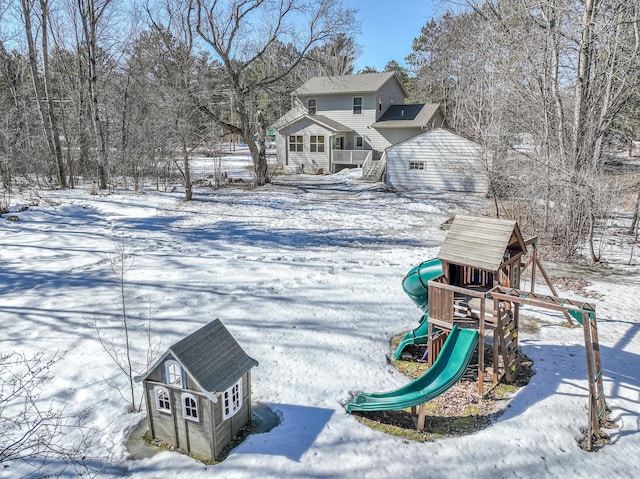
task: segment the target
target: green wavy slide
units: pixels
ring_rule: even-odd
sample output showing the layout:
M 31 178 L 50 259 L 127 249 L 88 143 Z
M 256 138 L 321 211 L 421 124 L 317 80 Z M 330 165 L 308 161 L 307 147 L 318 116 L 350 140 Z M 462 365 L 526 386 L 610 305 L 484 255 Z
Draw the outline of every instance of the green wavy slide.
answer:
M 442 274 L 442 264 L 440 260 L 436 258 L 421 263 L 410 270 L 405 276 L 402 281 L 403 289 L 409 297 L 424 313 L 419 326 L 405 335 L 397 347 L 394 355 L 394 359 L 399 359 L 402 352 L 407 345 L 414 344 L 426 344 L 428 341 L 428 281 Z
M 382 393 L 361 393 L 345 407 L 347 412 L 364 411 L 397 410 L 420 405 L 429 401 L 440 395 L 450 388 L 462 377 L 470 362 L 478 342 L 478 334 L 477 330 L 462 329 L 454 325 L 444 344 L 442 349 L 435 362 L 423 375 L 406 385 L 393 391 Z

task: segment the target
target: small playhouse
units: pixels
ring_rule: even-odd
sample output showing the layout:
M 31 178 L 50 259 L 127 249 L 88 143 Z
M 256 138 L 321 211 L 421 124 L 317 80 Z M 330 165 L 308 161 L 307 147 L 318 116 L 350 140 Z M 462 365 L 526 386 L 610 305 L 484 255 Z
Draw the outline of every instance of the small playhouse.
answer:
M 514 382 L 522 364 L 518 346 L 519 330 L 519 306 L 525 304 L 562 312 L 571 324 L 576 319 L 583 327 L 589 388 L 589 431 L 587 448 L 591 450 L 593 437 L 600 437 L 600 424 L 607 408 L 604 394 L 595 309 L 593 304 L 558 297 L 554 287 L 538 258 L 536 237 L 524 240 L 516 221 L 458 215 L 446 224 L 448 231 L 437 258 L 422 263 L 411 269 L 403 279 L 403 289 L 424 314 L 418 327 L 407 333 L 398 346 L 394 357 L 398 358 L 408 344 L 427 344 L 429 369 L 420 377 L 395 391 L 380 393 L 361 393 L 347 405 L 347 411 L 397 410 L 411 407 L 418 430 L 424 429 L 425 403 L 444 392 L 459 380 L 470 365 L 477 348 L 478 395 L 483 395 L 485 383 Z M 543 276 L 551 294 L 535 293 L 537 271 Z M 530 291 L 520 289 L 522 273 L 531 267 Z M 492 344 L 492 357 L 485 360 L 486 341 Z
M 187 452 L 196 454 L 216 461 L 226 446 L 251 419 L 251 369 L 259 364 L 246 354 L 220 321 L 216 319 L 168 348 L 157 362 L 135 380 L 143 382 L 149 432 L 152 437 Z

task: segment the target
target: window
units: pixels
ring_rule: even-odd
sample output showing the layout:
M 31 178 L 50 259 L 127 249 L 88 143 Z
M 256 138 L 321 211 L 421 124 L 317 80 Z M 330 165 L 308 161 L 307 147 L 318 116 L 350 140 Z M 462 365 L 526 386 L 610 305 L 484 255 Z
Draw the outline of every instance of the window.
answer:
M 195 421 L 199 421 L 198 405 L 197 398 L 191 394 L 186 393 L 182 395 L 182 407 L 183 417 L 190 420 Z
M 422 161 L 413 161 L 409 162 L 409 170 L 426 170 L 426 162 Z
M 354 97 L 353 100 L 353 114 L 362 114 L 362 97 Z
M 224 392 L 223 397 L 223 420 L 227 419 L 231 417 L 237 413 L 240 409 L 242 405 L 242 378 L 240 378 L 237 383 L 232 386 Z
M 317 136 L 313 135 L 311 136 L 310 137 L 310 151 L 313 152 L 317 152 L 321 153 L 325 151 L 325 139 L 324 135 L 319 135 Z
M 180 366 L 175 360 L 170 360 L 165 362 L 165 371 L 166 383 L 170 385 L 175 385 L 182 386 L 182 371 Z
M 171 413 L 171 409 L 169 392 L 167 388 L 156 386 L 158 387 L 154 387 L 154 392 L 157 411 L 161 411 Z
M 292 152 L 303 152 L 303 136 L 301 135 L 292 135 L 290 136 L 289 137 L 289 151 Z
M 363 149 L 363 137 L 361 136 L 355 136 L 355 148 L 358 149 Z
M 308 114 L 311 115 L 315 115 L 317 110 L 316 105 L 316 99 L 309 99 L 308 102 Z
M 378 101 L 378 111 L 382 111 L 382 106 L 383 102 L 382 98 L 379 98 Z

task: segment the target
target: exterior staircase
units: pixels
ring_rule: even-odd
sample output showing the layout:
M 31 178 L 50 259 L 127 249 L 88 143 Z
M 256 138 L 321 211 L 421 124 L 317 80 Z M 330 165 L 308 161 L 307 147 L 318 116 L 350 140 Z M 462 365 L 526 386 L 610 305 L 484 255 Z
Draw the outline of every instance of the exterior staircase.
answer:
M 386 167 L 386 152 L 383 152 L 382 156 L 377 160 L 373 160 L 373 155 L 369 155 L 363 165 L 363 180 L 371 182 L 378 182 L 382 180 Z

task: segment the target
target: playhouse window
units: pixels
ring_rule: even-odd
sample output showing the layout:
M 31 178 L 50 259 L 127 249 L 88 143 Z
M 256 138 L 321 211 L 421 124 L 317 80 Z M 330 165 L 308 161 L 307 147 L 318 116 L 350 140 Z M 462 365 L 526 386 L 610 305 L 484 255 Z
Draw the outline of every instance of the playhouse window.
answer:
M 232 386 L 224 392 L 223 397 L 223 420 L 231 417 L 237 413 L 240 409 L 242 405 L 242 378 L 240 378 L 237 383 Z
M 176 361 L 170 360 L 165 363 L 165 367 L 166 383 L 172 385 L 176 385 L 181 386 L 183 382 L 182 379 L 182 371 L 180 365 Z
M 199 421 L 199 417 L 198 406 L 197 398 L 191 394 L 186 393 L 182 395 L 182 405 L 183 417 L 190 420 L 195 421 Z
M 160 411 L 171 413 L 171 409 L 169 392 L 166 388 L 162 387 L 155 387 L 154 392 L 157 410 Z

